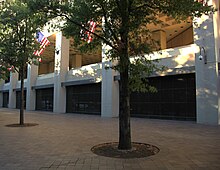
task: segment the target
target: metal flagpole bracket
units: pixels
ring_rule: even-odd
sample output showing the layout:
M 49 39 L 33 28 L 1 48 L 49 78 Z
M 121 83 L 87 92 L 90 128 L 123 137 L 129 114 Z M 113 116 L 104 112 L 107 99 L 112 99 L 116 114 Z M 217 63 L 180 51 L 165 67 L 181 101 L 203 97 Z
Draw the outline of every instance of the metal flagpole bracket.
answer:
M 207 65 L 207 58 L 206 51 L 204 47 L 200 47 L 200 51 L 199 60 L 203 60 L 205 65 L 206 63 Z

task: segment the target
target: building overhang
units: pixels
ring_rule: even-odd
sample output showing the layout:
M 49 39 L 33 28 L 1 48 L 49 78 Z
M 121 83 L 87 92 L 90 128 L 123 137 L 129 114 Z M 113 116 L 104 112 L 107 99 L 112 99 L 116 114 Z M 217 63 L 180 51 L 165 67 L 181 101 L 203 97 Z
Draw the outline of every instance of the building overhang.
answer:
M 190 67 L 174 68 L 170 68 L 165 71 L 161 73 L 156 73 L 156 72 L 152 74 L 148 77 L 147 78 L 155 77 L 166 76 L 174 75 L 183 74 L 195 73 L 195 66 L 190 66 Z M 115 77 L 114 75 L 114 81 L 120 81 L 120 75 L 116 75 Z
M 16 88 L 12 90 L 15 91 L 17 92 L 22 90 L 20 89 L 22 88 Z M 24 90 L 27 90 L 26 86 L 25 88 L 24 86 Z
M 96 79 L 90 78 L 92 79 L 78 80 L 74 81 L 62 82 L 61 85 L 62 87 L 69 86 L 80 85 L 87 84 L 91 84 L 96 83 L 95 80 Z
M 1 93 L 9 92 L 9 90 L 0 90 L 0 94 Z
M 54 84 L 49 84 L 45 85 L 42 85 L 32 86 L 32 90 L 44 89 L 49 88 L 54 88 Z

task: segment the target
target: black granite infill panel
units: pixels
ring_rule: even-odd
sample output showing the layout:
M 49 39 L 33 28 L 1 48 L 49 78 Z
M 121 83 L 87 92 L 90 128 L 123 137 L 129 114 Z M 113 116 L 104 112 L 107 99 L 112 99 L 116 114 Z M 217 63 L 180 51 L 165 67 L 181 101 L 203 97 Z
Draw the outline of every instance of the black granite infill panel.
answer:
M 196 120 L 196 96 L 195 77 L 195 73 L 187 74 L 168 76 L 158 77 L 154 77 L 148 78 L 149 84 L 157 88 L 157 93 L 138 93 L 133 92 L 131 95 L 130 105 L 131 107 L 131 116 L 145 117 L 156 118 L 168 119 L 187 120 Z

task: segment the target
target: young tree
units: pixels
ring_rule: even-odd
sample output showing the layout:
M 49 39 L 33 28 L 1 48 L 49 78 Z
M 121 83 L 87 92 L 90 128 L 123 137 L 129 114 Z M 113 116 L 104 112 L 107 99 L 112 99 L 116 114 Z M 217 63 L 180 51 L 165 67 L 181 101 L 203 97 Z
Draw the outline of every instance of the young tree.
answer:
M 40 14 L 35 14 L 29 9 L 25 0 L 14 0 L 12 1 L 5 1 L 5 3 L 2 3 L 0 7 L 0 64 L 1 76 L 0 78 L 4 78 L 4 75 L 11 71 L 16 71 L 20 74 L 21 78 L 21 95 L 20 118 L 20 125 L 24 125 L 24 74 L 25 68 L 29 62 L 31 62 L 33 58 L 37 58 L 37 56 L 34 56 L 33 53 L 39 46 L 36 42 L 36 37 L 35 37 L 37 29 L 41 27 L 46 21 L 45 17 Z
M 4 63 L 1 63 L 0 66 L 0 80 L 3 79 L 1 80 L 6 80 L 9 76 L 9 72 L 7 68 L 2 64 Z
M 172 17 L 178 21 L 190 18 L 199 17 L 203 14 L 209 14 L 213 9 L 211 6 L 203 5 L 203 3 L 192 0 L 153 0 L 149 1 L 143 0 L 74 0 L 70 1 L 50 0 L 31 0 L 30 5 L 35 10 L 40 10 L 46 12 L 50 16 L 59 16 L 66 21 L 62 29 L 67 36 L 74 37 L 75 43 L 81 50 L 89 50 L 98 46 L 102 43 L 111 47 L 107 54 L 111 60 L 117 60 L 118 64 L 112 67 L 120 72 L 120 99 L 121 101 L 119 117 L 119 144 L 118 149 L 127 150 L 131 149 L 130 110 L 130 92 L 134 90 L 139 91 L 154 91 L 155 89 L 148 84 L 145 78 L 154 71 L 159 69 L 157 65 L 155 65 L 154 61 L 148 60 L 144 57 L 144 54 L 149 54 L 155 46 L 152 44 L 156 44 L 152 40 L 150 31 L 148 29 L 148 24 L 159 24 L 158 15 L 161 13 Z M 95 38 L 93 42 L 88 44 L 82 41 L 79 33 L 82 29 L 92 34 Z M 98 25 L 95 33 L 93 33 L 86 27 L 86 23 L 91 20 L 95 21 Z M 131 62 L 130 57 L 138 56 L 133 63 Z

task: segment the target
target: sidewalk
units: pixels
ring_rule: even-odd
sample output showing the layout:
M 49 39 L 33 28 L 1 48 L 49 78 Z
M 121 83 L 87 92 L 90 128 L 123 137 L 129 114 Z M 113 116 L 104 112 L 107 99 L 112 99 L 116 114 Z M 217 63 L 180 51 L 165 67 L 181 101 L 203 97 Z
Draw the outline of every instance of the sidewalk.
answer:
M 0 107 L 0 170 L 52 170 L 56 169 L 63 170 L 130 170 L 150 170 L 159 169 L 163 170 L 170 169 L 176 170 L 181 169 L 189 169 L 220 170 L 220 126 L 216 126 L 200 125 L 193 122 L 159 120 L 135 118 L 131 118 L 132 134 L 132 141 L 152 144 L 159 147 L 160 151 L 158 154 L 150 157 L 138 159 L 120 159 L 103 157 L 95 155 L 90 151 L 91 147 L 100 143 L 113 142 L 118 142 L 118 118 L 101 118 L 100 116 L 73 114 L 57 114 L 45 112 L 25 112 L 25 123 L 38 123 L 38 126 L 21 128 L 15 127 L 4 127 L 8 124 L 18 123 L 19 117 L 19 110 L 4 109 Z

